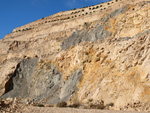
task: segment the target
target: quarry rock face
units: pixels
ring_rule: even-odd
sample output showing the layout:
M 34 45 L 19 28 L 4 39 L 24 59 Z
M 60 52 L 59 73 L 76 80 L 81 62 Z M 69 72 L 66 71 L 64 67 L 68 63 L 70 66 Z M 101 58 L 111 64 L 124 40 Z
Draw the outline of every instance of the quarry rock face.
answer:
M 31 98 L 35 100 L 36 102 L 49 103 L 57 103 L 63 101 L 68 101 L 78 89 L 76 85 L 77 85 L 82 75 L 82 70 L 80 69 L 72 73 L 68 79 L 69 80 L 65 80 L 62 78 L 62 74 L 57 67 L 49 62 L 50 63 L 44 63 L 40 65 L 36 64 L 38 63 L 38 59 L 36 58 L 32 59 L 24 59 L 19 63 L 15 72 L 11 79 L 10 88 L 5 95 L 2 96 L 2 98 L 6 98 L 5 99 L 10 97 L 14 98 L 16 97 L 27 98 Z
M 131 1 L 119 0 L 114 0 L 106 3 L 79 9 L 63 12 L 47 17 L 41 19 L 18 28 L 14 29 L 12 33 L 7 35 L 4 39 L 0 40 L 0 95 L 2 99 L 13 98 L 21 98 L 25 100 L 28 99 L 34 103 L 51 104 L 57 104 L 65 101 L 68 105 L 78 104 L 81 105 L 95 105 L 104 104 L 105 108 L 113 107 L 114 110 L 122 109 L 127 110 L 129 109 L 142 111 L 146 111 L 150 110 L 150 28 L 149 20 L 150 14 L 150 2 L 142 0 Z

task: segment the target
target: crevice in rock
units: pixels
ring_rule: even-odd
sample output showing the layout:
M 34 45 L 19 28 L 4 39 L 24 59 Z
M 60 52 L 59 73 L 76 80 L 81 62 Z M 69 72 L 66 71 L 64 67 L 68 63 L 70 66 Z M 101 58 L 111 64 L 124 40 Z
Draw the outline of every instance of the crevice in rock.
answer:
M 28 92 L 31 80 L 31 77 L 35 67 L 36 67 L 38 62 L 38 58 L 33 58 L 35 59 L 24 59 L 19 63 L 18 64 L 16 69 L 15 72 L 10 75 L 10 78 L 5 85 L 5 92 L 3 96 L 1 98 L 5 99 L 9 97 L 13 98 L 18 97 L 27 97 L 29 94 L 29 92 Z
M 20 65 L 20 63 L 18 63 L 17 67 L 14 72 L 15 73 L 11 73 L 7 75 L 10 77 L 8 81 L 6 82 L 5 87 L 5 91 L 3 95 L 4 95 L 12 90 L 13 90 L 14 86 L 13 81 L 14 76 L 15 78 L 16 72 L 16 71 Z
M 5 91 L 3 95 L 12 90 L 13 88 L 12 80 L 13 76 L 13 73 L 12 73 L 7 76 L 11 76 L 7 82 L 6 81 L 5 87 Z

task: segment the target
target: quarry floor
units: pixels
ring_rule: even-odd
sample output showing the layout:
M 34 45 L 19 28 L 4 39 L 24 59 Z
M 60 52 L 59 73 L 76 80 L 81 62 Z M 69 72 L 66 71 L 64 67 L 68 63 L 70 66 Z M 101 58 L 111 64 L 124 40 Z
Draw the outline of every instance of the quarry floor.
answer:
M 22 111 L 22 113 L 147 113 L 145 112 L 130 111 L 120 111 L 106 110 L 102 110 L 88 109 L 81 109 L 67 108 L 57 108 L 43 107 L 38 107 L 28 106 L 30 107 L 25 107 Z

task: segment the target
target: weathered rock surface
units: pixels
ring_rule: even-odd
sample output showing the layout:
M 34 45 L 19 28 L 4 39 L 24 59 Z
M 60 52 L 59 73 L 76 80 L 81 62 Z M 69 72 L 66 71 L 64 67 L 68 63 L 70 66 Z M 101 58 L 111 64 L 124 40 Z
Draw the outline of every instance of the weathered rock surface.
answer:
M 118 9 L 107 15 L 102 18 L 101 19 L 101 23 L 105 24 L 104 25 L 100 25 L 100 27 L 98 21 L 95 25 L 95 28 L 93 29 L 91 29 L 83 31 L 77 31 L 75 32 L 68 38 L 62 43 L 62 49 L 69 49 L 69 48 L 74 46 L 80 43 L 87 41 L 91 42 L 99 40 L 103 41 L 106 38 L 110 37 L 112 35 L 111 32 L 108 31 L 103 28 L 105 28 L 107 23 L 109 20 L 110 19 L 116 16 L 125 12 L 126 10 L 126 5 L 125 7 Z M 91 24 L 89 23 L 84 23 L 83 28 L 87 29 L 87 28 L 91 27 Z
M 7 35 L 4 39 L 0 40 L 0 73 L 1 71 L 0 80 L 0 94 L 1 98 L 6 98 L 10 97 L 12 98 L 19 97 L 29 101 L 29 103 L 56 104 L 66 101 L 69 107 L 76 104 L 89 108 L 93 106 L 97 108 L 100 107 L 106 109 L 149 111 L 150 109 L 150 32 L 150 26 L 149 22 L 150 12 L 150 2 L 142 0 L 132 0 L 127 2 L 126 0 L 115 0 L 107 3 L 96 5 L 95 7 L 100 6 L 91 12 L 93 7 L 87 8 L 78 9 L 74 11 L 61 12 L 55 15 L 50 16 L 18 28 L 14 29 L 13 33 Z
M 60 102 L 67 101 L 78 91 L 78 89 L 77 85 L 82 75 L 82 70 L 80 69 L 72 73 L 68 79 L 69 80 L 64 80 L 62 76 L 62 74 L 57 67 L 49 62 L 40 64 L 38 64 L 38 58 L 33 58 L 35 59 L 23 59 L 18 65 L 10 81 L 11 82 L 8 87 L 11 89 L 8 89 L 6 94 L 2 96 L 3 99 L 10 98 L 16 98 L 14 97 L 23 98 L 29 98 L 33 100 L 35 101 L 33 102 L 39 102 L 43 103 L 56 104 Z
M 71 36 L 65 40 L 62 44 L 62 49 L 69 49 L 69 48 L 79 44 L 80 43 L 87 41 L 91 41 L 104 40 L 106 38 L 111 36 L 111 33 L 107 31 L 104 30 L 104 26 L 99 26 L 101 27 L 97 27 L 96 29 L 89 30 L 91 31 L 82 31 L 84 32 L 77 31 L 72 34 L 72 36 Z
M 9 86 L 7 87 L 11 88 L 6 91 L 9 92 L 5 94 L 2 98 L 6 98 L 11 97 L 13 98 L 18 97 L 28 97 L 30 93 L 29 91 L 32 78 L 31 74 L 32 76 L 32 74 L 35 70 L 36 64 L 37 66 L 38 60 L 36 59 L 25 59 L 21 61 L 17 66 L 17 68 L 11 78 L 10 82 L 11 82 Z

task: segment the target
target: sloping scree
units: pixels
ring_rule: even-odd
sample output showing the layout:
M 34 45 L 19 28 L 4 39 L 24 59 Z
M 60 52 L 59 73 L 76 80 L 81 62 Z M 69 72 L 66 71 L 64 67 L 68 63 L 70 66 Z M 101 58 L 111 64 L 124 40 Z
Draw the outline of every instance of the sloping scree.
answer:
M 105 24 L 104 25 L 98 26 L 96 28 L 84 31 L 85 30 L 81 31 L 78 31 L 74 32 L 71 36 L 64 41 L 61 46 L 62 50 L 66 49 L 70 49 L 69 48 L 74 46 L 80 43 L 87 41 L 94 42 L 92 41 L 103 40 L 106 38 L 110 37 L 112 35 L 111 32 L 106 31 L 104 28 L 107 23 L 109 20 L 110 19 L 126 11 L 127 6 L 124 7 L 114 11 L 111 13 L 102 18 L 101 17 L 101 22 Z
M 64 80 L 62 76 L 62 74 L 59 70 L 54 64 L 50 63 L 45 63 L 40 66 L 38 64 L 38 58 L 34 58 L 36 59 L 25 59 L 21 61 L 18 65 L 16 70 L 12 78 L 12 82 L 10 88 L 11 90 L 2 96 L 3 99 L 10 97 L 13 98 L 15 97 L 28 98 L 32 99 L 35 102 L 39 102 L 45 104 L 47 103 L 52 104 L 56 104 L 63 101 L 68 101 L 76 92 L 78 90 L 77 85 L 82 75 L 82 70 L 80 69 L 73 72 L 67 80 Z

